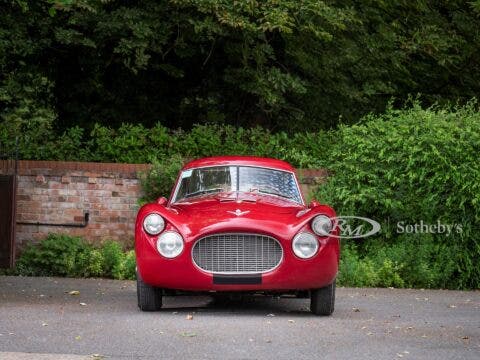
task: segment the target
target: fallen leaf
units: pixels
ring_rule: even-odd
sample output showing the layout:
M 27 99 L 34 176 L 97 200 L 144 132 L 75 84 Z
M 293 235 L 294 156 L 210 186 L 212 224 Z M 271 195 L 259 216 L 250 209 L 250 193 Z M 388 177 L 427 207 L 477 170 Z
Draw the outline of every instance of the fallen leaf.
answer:
M 75 340 L 80 340 L 81 338 L 81 336 L 77 336 L 76 335 Z
M 182 332 L 180 335 L 183 337 L 193 337 L 197 336 L 197 334 L 193 332 Z
M 87 304 L 83 302 L 80 302 L 79 305 L 84 306 L 88 305 Z
M 68 293 L 70 295 L 79 295 L 80 293 L 81 292 L 77 290 L 73 290 L 65 293 Z
M 193 320 L 193 315 L 189 314 L 186 316 L 187 321 L 188 320 Z

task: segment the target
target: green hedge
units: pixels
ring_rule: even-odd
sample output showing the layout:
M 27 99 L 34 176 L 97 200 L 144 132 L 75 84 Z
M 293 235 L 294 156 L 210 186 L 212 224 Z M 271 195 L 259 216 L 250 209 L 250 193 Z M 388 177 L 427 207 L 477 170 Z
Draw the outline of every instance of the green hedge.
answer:
M 135 279 L 135 271 L 136 263 L 134 251 L 130 251 L 124 252 L 120 244 L 113 241 L 108 241 L 104 243 L 99 247 L 95 247 L 81 238 L 64 235 L 50 234 L 48 237 L 37 244 L 32 244 L 22 251 L 21 255 L 16 263 L 14 274 L 26 276 L 56 276 L 79 277 L 108 277 L 116 279 Z
M 170 130 L 159 124 L 150 129 L 140 125 L 123 124 L 117 130 L 96 124 L 90 132 L 78 127 L 71 128 L 57 136 L 51 125 L 51 119 L 43 119 L 37 123 L 17 119 L 0 123 L 0 142 L 10 150 L 14 150 L 15 136 L 19 136 L 19 154 L 22 159 L 108 162 L 129 163 L 148 163 L 174 157 L 193 158 L 220 155 L 256 155 L 283 159 L 298 167 L 321 167 L 326 164 L 328 157 L 327 149 L 333 138 L 333 133 L 321 131 L 317 133 L 298 133 L 291 136 L 284 132 L 274 133 L 259 127 L 244 129 L 226 125 L 195 125 L 190 131 Z
M 480 288 L 480 243 L 478 235 L 480 228 L 480 114 L 474 102 L 465 107 L 448 109 L 431 108 L 423 109 L 417 104 L 406 110 L 390 110 L 382 116 L 369 115 L 358 125 L 340 127 L 337 133 L 338 139 L 330 152 L 330 163 L 328 167 L 334 174 L 325 185 L 320 187 L 316 194 L 319 199 L 334 206 L 339 214 L 363 216 L 378 220 L 382 225 L 382 232 L 375 237 L 356 242 L 358 246 L 347 246 L 341 279 L 344 284 L 388 285 L 421 287 Z M 441 234 L 402 234 L 400 225 L 420 223 L 420 220 L 427 224 L 443 223 L 461 227 L 461 232 L 453 231 L 451 235 Z M 375 278 L 378 274 L 383 280 L 387 275 L 383 271 L 393 278 L 387 283 Z M 349 254 L 354 260 L 347 264 Z M 358 279 L 363 276 L 369 279 Z

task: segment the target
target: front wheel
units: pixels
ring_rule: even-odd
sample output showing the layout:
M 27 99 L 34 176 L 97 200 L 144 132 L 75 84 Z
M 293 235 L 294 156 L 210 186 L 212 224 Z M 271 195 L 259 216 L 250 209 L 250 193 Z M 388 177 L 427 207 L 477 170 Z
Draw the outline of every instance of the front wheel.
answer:
M 162 297 L 163 293 L 162 289 L 155 287 L 149 285 L 143 282 L 139 273 L 137 271 L 137 293 L 138 307 L 143 311 L 158 311 L 162 306 Z
M 325 287 L 319 289 L 311 290 L 310 298 L 311 300 L 310 309 L 313 314 L 327 316 L 332 314 L 334 310 L 335 298 L 336 280 L 334 280 L 333 283 Z

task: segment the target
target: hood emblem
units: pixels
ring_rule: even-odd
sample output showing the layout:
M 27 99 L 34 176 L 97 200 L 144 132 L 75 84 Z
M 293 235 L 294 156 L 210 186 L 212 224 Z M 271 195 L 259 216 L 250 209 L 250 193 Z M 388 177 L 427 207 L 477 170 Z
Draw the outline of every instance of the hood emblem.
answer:
M 227 212 L 237 216 L 242 216 L 249 213 L 251 211 L 242 211 L 239 209 L 234 210 L 236 211 L 227 211 Z

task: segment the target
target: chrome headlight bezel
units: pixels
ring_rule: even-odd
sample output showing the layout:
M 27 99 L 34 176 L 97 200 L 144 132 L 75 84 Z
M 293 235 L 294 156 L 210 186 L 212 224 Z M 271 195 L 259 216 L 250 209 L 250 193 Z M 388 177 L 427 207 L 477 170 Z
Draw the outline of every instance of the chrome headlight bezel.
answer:
M 292 250 L 296 256 L 302 259 L 309 259 L 316 255 L 319 248 L 319 244 L 317 239 L 313 233 L 307 232 L 299 232 L 294 238 L 292 242 Z
M 319 236 L 324 237 L 329 236 L 331 231 L 333 230 L 334 226 L 331 218 L 325 215 L 318 215 L 312 220 L 311 225 L 311 227 L 314 233 Z
M 150 235 L 157 235 L 161 233 L 165 228 L 165 221 L 162 216 L 156 213 L 151 213 L 145 217 L 143 221 L 143 229 Z
M 184 241 L 182 236 L 178 232 L 174 231 L 164 231 L 158 238 L 156 244 L 157 250 L 164 258 L 172 259 L 179 256 L 183 252 L 184 248 Z

